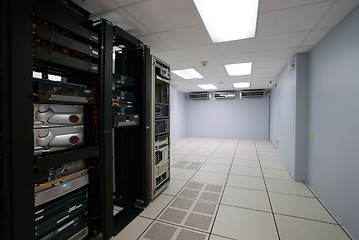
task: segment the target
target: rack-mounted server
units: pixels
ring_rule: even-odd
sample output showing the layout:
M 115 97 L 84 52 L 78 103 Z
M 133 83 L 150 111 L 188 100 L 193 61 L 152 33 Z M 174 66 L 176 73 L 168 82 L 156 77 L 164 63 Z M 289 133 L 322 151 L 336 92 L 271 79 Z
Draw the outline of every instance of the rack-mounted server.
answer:
M 156 57 L 152 56 L 152 87 L 153 95 L 151 107 L 152 109 L 152 144 L 151 179 L 151 199 L 153 199 L 157 196 L 168 186 L 170 179 L 170 101 L 169 94 L 170 66 L 166 63 Z

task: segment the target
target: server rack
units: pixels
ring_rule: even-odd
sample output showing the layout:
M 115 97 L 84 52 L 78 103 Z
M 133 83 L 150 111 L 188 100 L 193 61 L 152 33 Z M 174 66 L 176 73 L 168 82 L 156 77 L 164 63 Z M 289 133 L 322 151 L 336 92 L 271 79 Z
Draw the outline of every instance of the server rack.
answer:
M 109 239 L 112 235 L 112 171 L 111 152 L 112 138 L 111 99 L 109 94 L 111 90 L 111 72 L 107 68 L 107 59 L 112 58 L 108 42 L 112 43 L 112 25 L 104 19 L 94 24 L 88 20 L 89 13 L 68 1 L 48 1 L 38 0 L 32 1 L 2 0 L 1 9 L 1 108 L 0 163 L 1 167 L 0 194 L 0 239 L 28 239 L 35 235 L 35 206 L 43 206 L 41 202 L 37 202 L 39 189 L 34 184 L 43 185 L 44 176 L 48 177 L 52 184 L 66 188 L 70 184 L 57 179 L 50 179 L 55 169 L 61 169 L 61 175 L 69 164 L 82 159 L 85 163 L 86 178 L 89 184 L 82 184 L 80 188 L 86 185 L 89 197 L 87 210 L 66 225 L 66 231 L 61 232 L 63 239 L 73 235 L 75 239 L 88 238 L 86 229 L 90 229 L 90 234 L 96 231 L 102 232 L 102 239 Z M 35 108 L 56 110 L 59 105 L 68 106 L 81 105 L 83 110 L 80 115 L 72 114 L 70 122 L 77 122 L 83 115 L 84 125 L 75 127 L 85 129 L 80 134 L 63 141 L 58 139 L 45 147 L 41 145 L 45 139 L 34 138 L 39 131 L 45 132 L 54 129 L 64 131 L 71 130 L 72 126 L 65 127 L 57 122 L 54 126 L 47 122 L 39 128 L 34 126 Z M 87 103 L 80 102 L 85 98 L 66 93 L 55 94 L 50 98 L 42 96 L 39 92 L 34 92 L 32 74 L 33 70 L 40 72 L 44 75 L 54 74 L 67 79 L 66 90 L 77 89 L 73 84 L 84 86 L 94 93 L 94 99 L 86 99 Z M 75 234 L 69 230 L 71 226 L 78 227 L 80 223 L 84 228 Z M 45 201 L 55 203 L 63 198 L 56 196 Z M 56 228 L 48 231 L 48 233 L 55 233 Z M 64 143 L 72 147 L 62 148 Z M 83 171 L 77 174 L 83 175 Z
M 151 98 L 151 94 L 149 82 L 151 78 L 150 71 L 150 49 L 140 41 L 115 25 L 113 39 L 113 92 L 112 96 L 113 100 L 113 135 L 114 143 L 113 147 L 114 157 L 114 203 L 120 212 L 115 215 L 115 233 L 121 230 L 128 221 L 135 217 L 139 213 L 143 207 L 147 206 L 150 200 L 150 159 L 148 143 L 149 135 L 149 117 L 150 107 L 148 103 Z
M 153 199 L 159 195 L 169 184 L 170 180 L 170 94 L 169 90 L 170 72 L 170 66 L 166 63 L 153 55 L 152 60 L 152 93 L 153 95 L 151 103 L 151 157 L 151 199 Z

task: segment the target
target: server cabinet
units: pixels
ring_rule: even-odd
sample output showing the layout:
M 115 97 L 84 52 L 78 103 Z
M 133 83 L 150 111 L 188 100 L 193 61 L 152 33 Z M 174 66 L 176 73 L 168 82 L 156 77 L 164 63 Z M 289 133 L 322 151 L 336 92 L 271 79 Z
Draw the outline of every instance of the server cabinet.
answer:
M 114 163 L 114 196 L 115 204 L 124 208 L 116 219 L 121 221 L 126 208 L 131 208 L 136 205 L 143 207 L 148 205 L 150 197 L 149 188 L 149 181 L 150 173 L 148 145 L 148 132 L 149 109 L 148 102 L 151 96 L 148 84 L 150 80 L 150 59 L 149 48 L 140 41 L 120 28 L 115 25 L 113 39 L 113 68 L 112 107 L 113 111 Z
M 111 94 L 111 70 L 107 59 L 111 59 L 113 25 L 103 19 L 95 23 L 89 21 L 89 13 L 69 1 L 51 1 L 37 0 L 31 1 L 3 0 L 1 6 L 1 98 L 0 163 L 1 167 L 0 194 L 0 239 L 43 239 L 51 236 L 60 239 L 79 239 L 88 238 L 95 233 L 102 232 L 102 239 L 108 239 L 113 235 L 112 200 L 112 130 Z M 68 215 L 61 216 L 67 208 Z M 51 219 L 63 217 L 55 222 Z
M 152 58 L 152 93 L 153 97 L 151 103 L 151 157 L 151 199 L 153 199 L 159 195 L 169 184 L 170 178 L 170 104 L 169 86 L 170 74 L 170 67 L 168 64 L 154 56 Z

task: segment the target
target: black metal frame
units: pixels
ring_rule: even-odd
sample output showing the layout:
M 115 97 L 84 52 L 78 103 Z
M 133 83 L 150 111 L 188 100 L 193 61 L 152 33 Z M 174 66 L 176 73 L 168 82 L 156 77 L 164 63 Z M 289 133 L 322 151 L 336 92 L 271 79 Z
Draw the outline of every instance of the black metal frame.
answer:
M 59 20 L 64 27 L 68 26 L 82 36 L 88 36 L 89 40 L 97 42 L 102 46 L 100 63 L 98 71 L 100 82 L 100 114 L 99 145 L 83 147 L 64 152 L 60 152 L 46 156 L 33 156 L 33 108 L 32 81 L 33 59 L 32 51 L 33 47 L 33 10 L 34 4 L 44 4 L 50 7 L 60 3 L 76 9 L 77 13 L 87 16 L 90 14 L 65 0 L 58 1 L 30 0 L 25 1 L 15 0 L 1 0 L 1 68 L 1 85 L 0 89 L 1 119 L 0 141 L 2 141 L 0 165 L 0 175 L 1 179 L 0 196 L 2 204 L 0 211 L 0 239 L 11 239 L 16 240 L 31 239 L 31 236 L 35 236 L 34 208 L 34 159 L 37 166 L 37 171 L 60 165 L 65 162 L 85 157 L 91 158 L 98 157 L 98 172 L 100 179 L 95 188 L 101 193 L 97 208 L 101 209 L 99 219 L 99 228 L 102 233 L 102 239 L 110 239 L 113 234 L 112 197 L 112 120 L 111 98 L 112 78 L 111 60 L 112 40 L 112 25 L 105 20 L 101 20 L 101 40 L 98 34 L 87 30 L 79 25 L 71 23 L 71 19 L 76 19 L 75 14 L 69 18 L 59 18 L 57 14 L 51 15 L 41 12 L 49 18 Z
M 5 219 L 4 234 L 4 239 L 28 239 L 29 236 L 34 236 L 34 202 L 33 179 L 33 162 L 32 158 L 33 154 L 32 113 L 32 9 L 32 1 L 8 0 L 2 0 L 2 46 L 3 51 L 2 72 L 2 94 L 3 124 L 2 128 L 4 145 L 4 151 L 3 155 L 4 165 L 3 173 L 5 194 L 4 204 L 5 208 L 4 215 Z

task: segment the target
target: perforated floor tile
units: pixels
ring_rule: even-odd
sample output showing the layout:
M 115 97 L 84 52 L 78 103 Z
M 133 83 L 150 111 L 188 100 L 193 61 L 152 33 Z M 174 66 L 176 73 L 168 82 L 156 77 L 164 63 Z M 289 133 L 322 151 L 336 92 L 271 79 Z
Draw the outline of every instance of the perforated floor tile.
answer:
M 195 213 L 191 213 L 187 219 L 187 220 L 184 225 L 187 226 L 192 227 L 206 231 L 207 231 L 211 230 L 209 229 L 211 225 L 212 219 L 212 217 L 207 216 L 200 214 Z
M 170 208 L 171 207 L 187 210 L 190 209 L 194 202 L 194 200 L 185 199 L 181 198 L 177 198 L 170 204 Z
M 222 186 L 214 185 L 206 185 L 205 189 L 203 190 L 206 191 L 220 193 L 221 193 L 222 189 Z
M 199 190 L 203 190 L 202 189 L 205 184 L 196 182 L 189 182 L 187 186 L 185 187 L 187 188 Z
M 210 215 L 214 215 L 216 207 L 216 205 L 209 203 L 201 202 L 197 202 L 194 207 L 192 211 L 206 214 Z
M 186 216 L 187 212 L 170 208 L 167 208 L 161 215 L 159 218 L 159 219 L 170 222 L 180 224 Z
M 174 226 L 170 224 L 159 222 L 154 222 L 152 226 L 150 226 L 148 230 L 138 239 L 143 240 L 208 240 L 209 236 L 209 235 L 202 232 L 194 231 L 196 230 L 185 229 L 178 226 Z
M 199 199 L 204 200 L 215 202 L 218 202 L 220 197 L 220 194 L 216 193 L 206 192 L 202 192 L 202 193 L 199 198 Z
M 178 228 L 171 226 L 156 222 L 156 223 L 153 224 L 144 236 L 146 239 L 157 240 L 170 240 Z
M 193 198 L 197 198 L 200 192 L 200 191 L 188 189 L 184 189 L 180 194 L 180 196 L 185 197 Z
M 202 233 L 191 231 L 183 229 L 181 229 L 176 239 L 177 240 L 204 240 L 206 239 L 206 235 Z
M 166 222 L 170 224 L 176 224 L 187 227 L 192 228 L 195 230 L 199 230 L 204 231 L 209 233 L 211 227 L 214 221 L 215 214 L 218 207 L 217 203 L 207 201 L 203 201 L 199 199 L 191 199 L 179 196 L 170 203 L 158 219 Z M 202 194 L 215 194 L 217 193 L 202 192 Z

